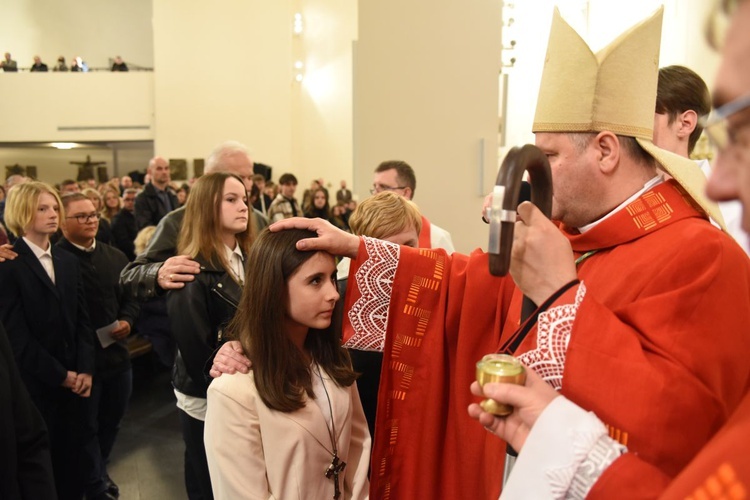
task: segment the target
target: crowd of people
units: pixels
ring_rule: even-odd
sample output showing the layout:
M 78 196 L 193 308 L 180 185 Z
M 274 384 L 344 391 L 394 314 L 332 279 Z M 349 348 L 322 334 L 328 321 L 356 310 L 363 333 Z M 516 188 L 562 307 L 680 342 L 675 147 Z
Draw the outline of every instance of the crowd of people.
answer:
M 72 57 L 72 63 L 68 65 L 64 56 L 58 56 L 56 64 L 52 66 L 51 71 L 58 72 L 89 72 L 92 68 L 79 56 Z M 0 68 L 5 72 L 16 72 L 26 70 L 27 68 L 19 67 L 17 61 L 13 59 L 11 53 L 5 52 L 3 61 L 0 61 Z M 108 69 L 113 72 L 125 72 L 130 71 L 127 64 L 118 54 L 112 61 L 111 67 L 100 69 Z M 31 72 L 46 72 L 50 71 L 49 66 L 43 62 L 40 56 L 36 55 L 33 58 L 33 62 L 27 69 Z
M 61 409 L 59 389 L 38 400 L 32 398 L 41 410 L 50 433 L 55 485 L 60 497 L 115 498 L 119 490 L 106 471 L 106 464 L 132 389 L 132 373 L 128 352 L 128 340 L 136 337 L 148 340 L 160 365 L 174 369 L 173 382 L 186 447 L 185 462 L 186 488 L 191 498 L 210 498 L 211 484 L 202 436 L 208 383 L 200 374 L 235 312 L 245 278 L 245 260 L 251 242 L 269 222 L 267 216 L 282 199 L 300 207 L 293 194 L 297 179 L 291 174 L 282 175 L 277 186 L 254 171 L 247 149 L 241 143 L 226 141 L 208 156 L 206 174 L 190 183 L 172 183 L 168 161 L 158 156 L 150 159 L 142 186 L 128 175 L 105 182 L 64 180 L 54 187 L 16 174 L 9 177 L 0 193 L 0 233 L 6 237 L 0 259 L 10 261 L 0 264 L 10 279 L 22 280 L 18 266 L 29 257 L 28 248 L 46 248 L 53 259 L 68 252 L 80 260 L 77 268 L 54 276 L 55 266 L 51 267 L 53 286 L 83 286 L 84 293 L 76 305 L 79 322 L 70 329 L 81 336 L 74 342 L 67 340 L 77 353 L 57 360 L 61 366 L 92 358 L 93 365 L 68 371 L 92 377 L 91 391 L 74 398 L 63 391 L 65 405 Z M 37 341 L 55 357 L 55 343 L 41 335 L 42 326 L 25 324 L 23 312 L 38 306 L 31 295 L 7 286 L 8 308 L 2 311 L 2 322 L 11 325 L 12 346 L 22 339 Z M 199 276 L 188 281 L 170 274 L 170 284 L 181 286 L 165 294 L 168 284 L 143 294 L 127 287 L 143 288 L 139 275 L 127 279 L 128 273 L 142 271 L 151 258 L 167 270 L 172 260 L 165 257 L 180 254 L 173 259 L 201 263 L 189 269 Z M 37 221 L 17 221 L 19 196 L 31 204 L 45 203 L 45 212 L 51 214 L 40 236 L 35 233 Z M 327 190 L 324 204 L 307 194 L 298 215 L 320 216 L 327 220 L 336 220 L 327 206 Z M 344 210 L 337 219 L 341 227 L 347 228 L 354 201 L 344 182 L 337 196 Z M 230 223 L 213 204 L 236 206 L 238 217 Z M 63 457 L 63 452 L 78 443 L 83 443 L 81 455 Z M 21 364 L 21 374 L 29 377 L 36 368 Z M 214 294 L 217 300 L 200 305 L 201 298 Z M 225 255 L 233 240 L 239 243 Z M 321 359 L 322 369 L 331 368 Z M 44 410 L 54 403 L 53 410 Z
M 626 32 L 596 55 L 555 11 L 533 128 L 538 146 L 550 163 L 554 192 L 551 220 L 529 201 L 507 216 L 515 231 L 508 277 L 491 276 L 487 252 L 455 253 L 450 234 L 426 218 L 413 202 L 417 184 L 414 169 L 402 160 L 383 161 L 373 172 L 372 196 L 353 208 L 353 195 L 342 180 L 333 209 L 324 180 L 316 179 L 297 202 L 297 176 L 284 172 L 276 187 L 255 172 L 248 148 L 232 140 L 221 144 L 208 156 L 204 174 L 188 187 L 172 186 L 168 162 L 158 155 L 149 161 L 146 184 L 139 190 L 127 176 L 101 186 L 65 181 L 57 187 L 15 176 L 7 178 L 0 214 L 15 244 L 0 246 L 0 343 L 3 430 L 12 436 L 11 466 L 1 472 L 0 491 L 10 498 L 112 499 L 119 491 L 105 468 L 133 385 L 126 341 L 135 331 L 148 336 L 161 363 L 170 368 L 185 447 L 185 486 L 189 498 L 629 498 L 745 498 L 750 488 L 750 269 L 746 244 L 750 227 L 750 165 L 747 148 L 750 66 L 748 62 L 750 1 L 722 4 L 733 15 L 711 104 L 709 90 L 695 72 L 674 65 L 657 71 L 662 9 Z M 510 353 L 526 366 L 525 385 L 475 383 L 477 361 L 490 352 Z M 707 184 L 700 165 L 686 158 L 704 129 L 718 152 Z M 476 403 L 486 397 L 515 407 L 511 414 L 497 417 Z M 501 217 L 496 192 L 485 201 L 489 217 Z M 534 313 L 522 318 L 521 302 L 532 301 Z M 506 445 L 518 452 L 517 462 L 506 458 Z

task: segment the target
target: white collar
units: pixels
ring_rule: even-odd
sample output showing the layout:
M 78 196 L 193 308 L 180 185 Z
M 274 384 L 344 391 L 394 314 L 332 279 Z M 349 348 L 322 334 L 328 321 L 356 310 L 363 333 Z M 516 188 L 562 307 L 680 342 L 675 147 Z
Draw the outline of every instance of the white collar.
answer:
M 240 284 L 244 284 L 244 276 L 245 272 L 243 264 L 244 258 L 239 244 L 236 243 L 233 250 L 226 245 L 225 246 L 226 255 L 229 266 L 236 279 Z
M 594 228 L 594 227 L 618 212 L 634 201 L 644 193 L 665 181 L 664 177 L 660 173 L 658 175 L 646 182 L 643 187 L 611 211 L 599 219 L 581 227 L 577 228 L 581 234 Z
M 38 259 L 45 255 L 52 257 L 51 252 L 51 247 L 52 247 L 51 243 L 48 244 L 48 248 L 45 250 L 38 246 L 34 243 L 24 236 L 23 239 Z
M 82 251 L 87 253 L 91 253 L 95 251 L 96 245 L 96 239 L 94 239 L 91 246 L 87 248 L 77 244 L 69 240 L 68 240 L 73 246 Z
M 244 262 L 244 257 L 240 248 L 240 244 L 235 244 L 235 245 L 234 249 L 229 248 L 225 243 L 224 248 L 225 246 L 226 255 L 227 259 L 231 262 L 232 258 L 233 255 L 237 255 L 239 258 L 240 262 Z

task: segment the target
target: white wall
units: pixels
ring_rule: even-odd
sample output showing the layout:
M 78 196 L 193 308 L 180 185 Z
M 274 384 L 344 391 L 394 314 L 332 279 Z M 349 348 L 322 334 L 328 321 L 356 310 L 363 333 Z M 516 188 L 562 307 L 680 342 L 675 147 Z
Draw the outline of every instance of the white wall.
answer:
M 4 96 L 0 121 L 0 139 L 5 142 L 59 141 L 135 141 L 150 140 L 154 139 L 153 117 L 154 105 L 152 72 L 113 73 L 109 72 L 83 73 L 39 73 L 19 72 L 0 75 L 0 95 Z
M 173 158 L 186 158 L 190 167 L 192 158 L 206 158 L 215 145 L 227 139 L 237 140 L 252 148 L 254 159 L 274 166 L 274 173 L 291 168 L 291 34 L 292 22 L 290 0 L 227 0 L 220 2 L 204 2 L 177 0 L 153 0 L 155 71 L 155 114 L 156 120 L 155 149 L 157 154 Z
M 354 121 L 355 192 L 362 197 L 369 195 L 374 170 L 381 161 L 396 159 L 407 161 L 416 171 L 417 185 L 414 201 L 431 221 L 450 231 L 457 249 L 466 252 L 478 246 L 486 246 L 487 228 L 481 221 L 482 194 L 489 188 L 485 178 L 494 178 L 498 120 L 497 112 L 500 33 L 500 1 L 460 2 L 441 0 L 427 3 L 414 0 L 359 1 L 359 33 L 355 61 Z M 482 163 L 488 167 L 484 175 L 479 169 Z
M 345 180 L 350 187 L 352 180 L 353 135 L 352 126 L 352 45 L 357 36 L 357 2 L 350 0 L 306 0 L 298 6 L 303 19 L 303 33 L 293 39 L 293 61 L 299 60 L 303 61 L 303 82 L 292 84 L 292 169 L 300 182 L 298 197 L 301 201 L 302 191 L 308 187 L 312 179 L 323 178 L 333 198 L 341 180 Z M 282 173 L 273 172 L 276 178 Z

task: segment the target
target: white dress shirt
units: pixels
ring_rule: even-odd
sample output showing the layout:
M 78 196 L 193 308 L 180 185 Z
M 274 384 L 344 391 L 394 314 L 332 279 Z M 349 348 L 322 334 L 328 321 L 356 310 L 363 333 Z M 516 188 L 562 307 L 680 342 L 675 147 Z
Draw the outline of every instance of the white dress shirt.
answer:
M 35 244 L 25 237 L 23 239 L 35 255 L 39 260 L 42 266 L 53 283 L 55 283 L 55 274 L 51 251 L 51 243 L 48 242 L 48 248 L 45 250 Z

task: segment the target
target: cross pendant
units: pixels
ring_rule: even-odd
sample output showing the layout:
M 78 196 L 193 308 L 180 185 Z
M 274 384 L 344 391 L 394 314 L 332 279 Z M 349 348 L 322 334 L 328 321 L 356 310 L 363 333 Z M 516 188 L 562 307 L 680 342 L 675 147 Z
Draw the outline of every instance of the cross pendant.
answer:
M 346 463 L 340 460 L 336 453 L 333 458 L 326 470 L 325 473 L 326 478 L 333 478 L 334 482 L 334 500 L 338 500 L 341 496 L 341 492 L 339 482 L 339 474 L 346 468 Z

